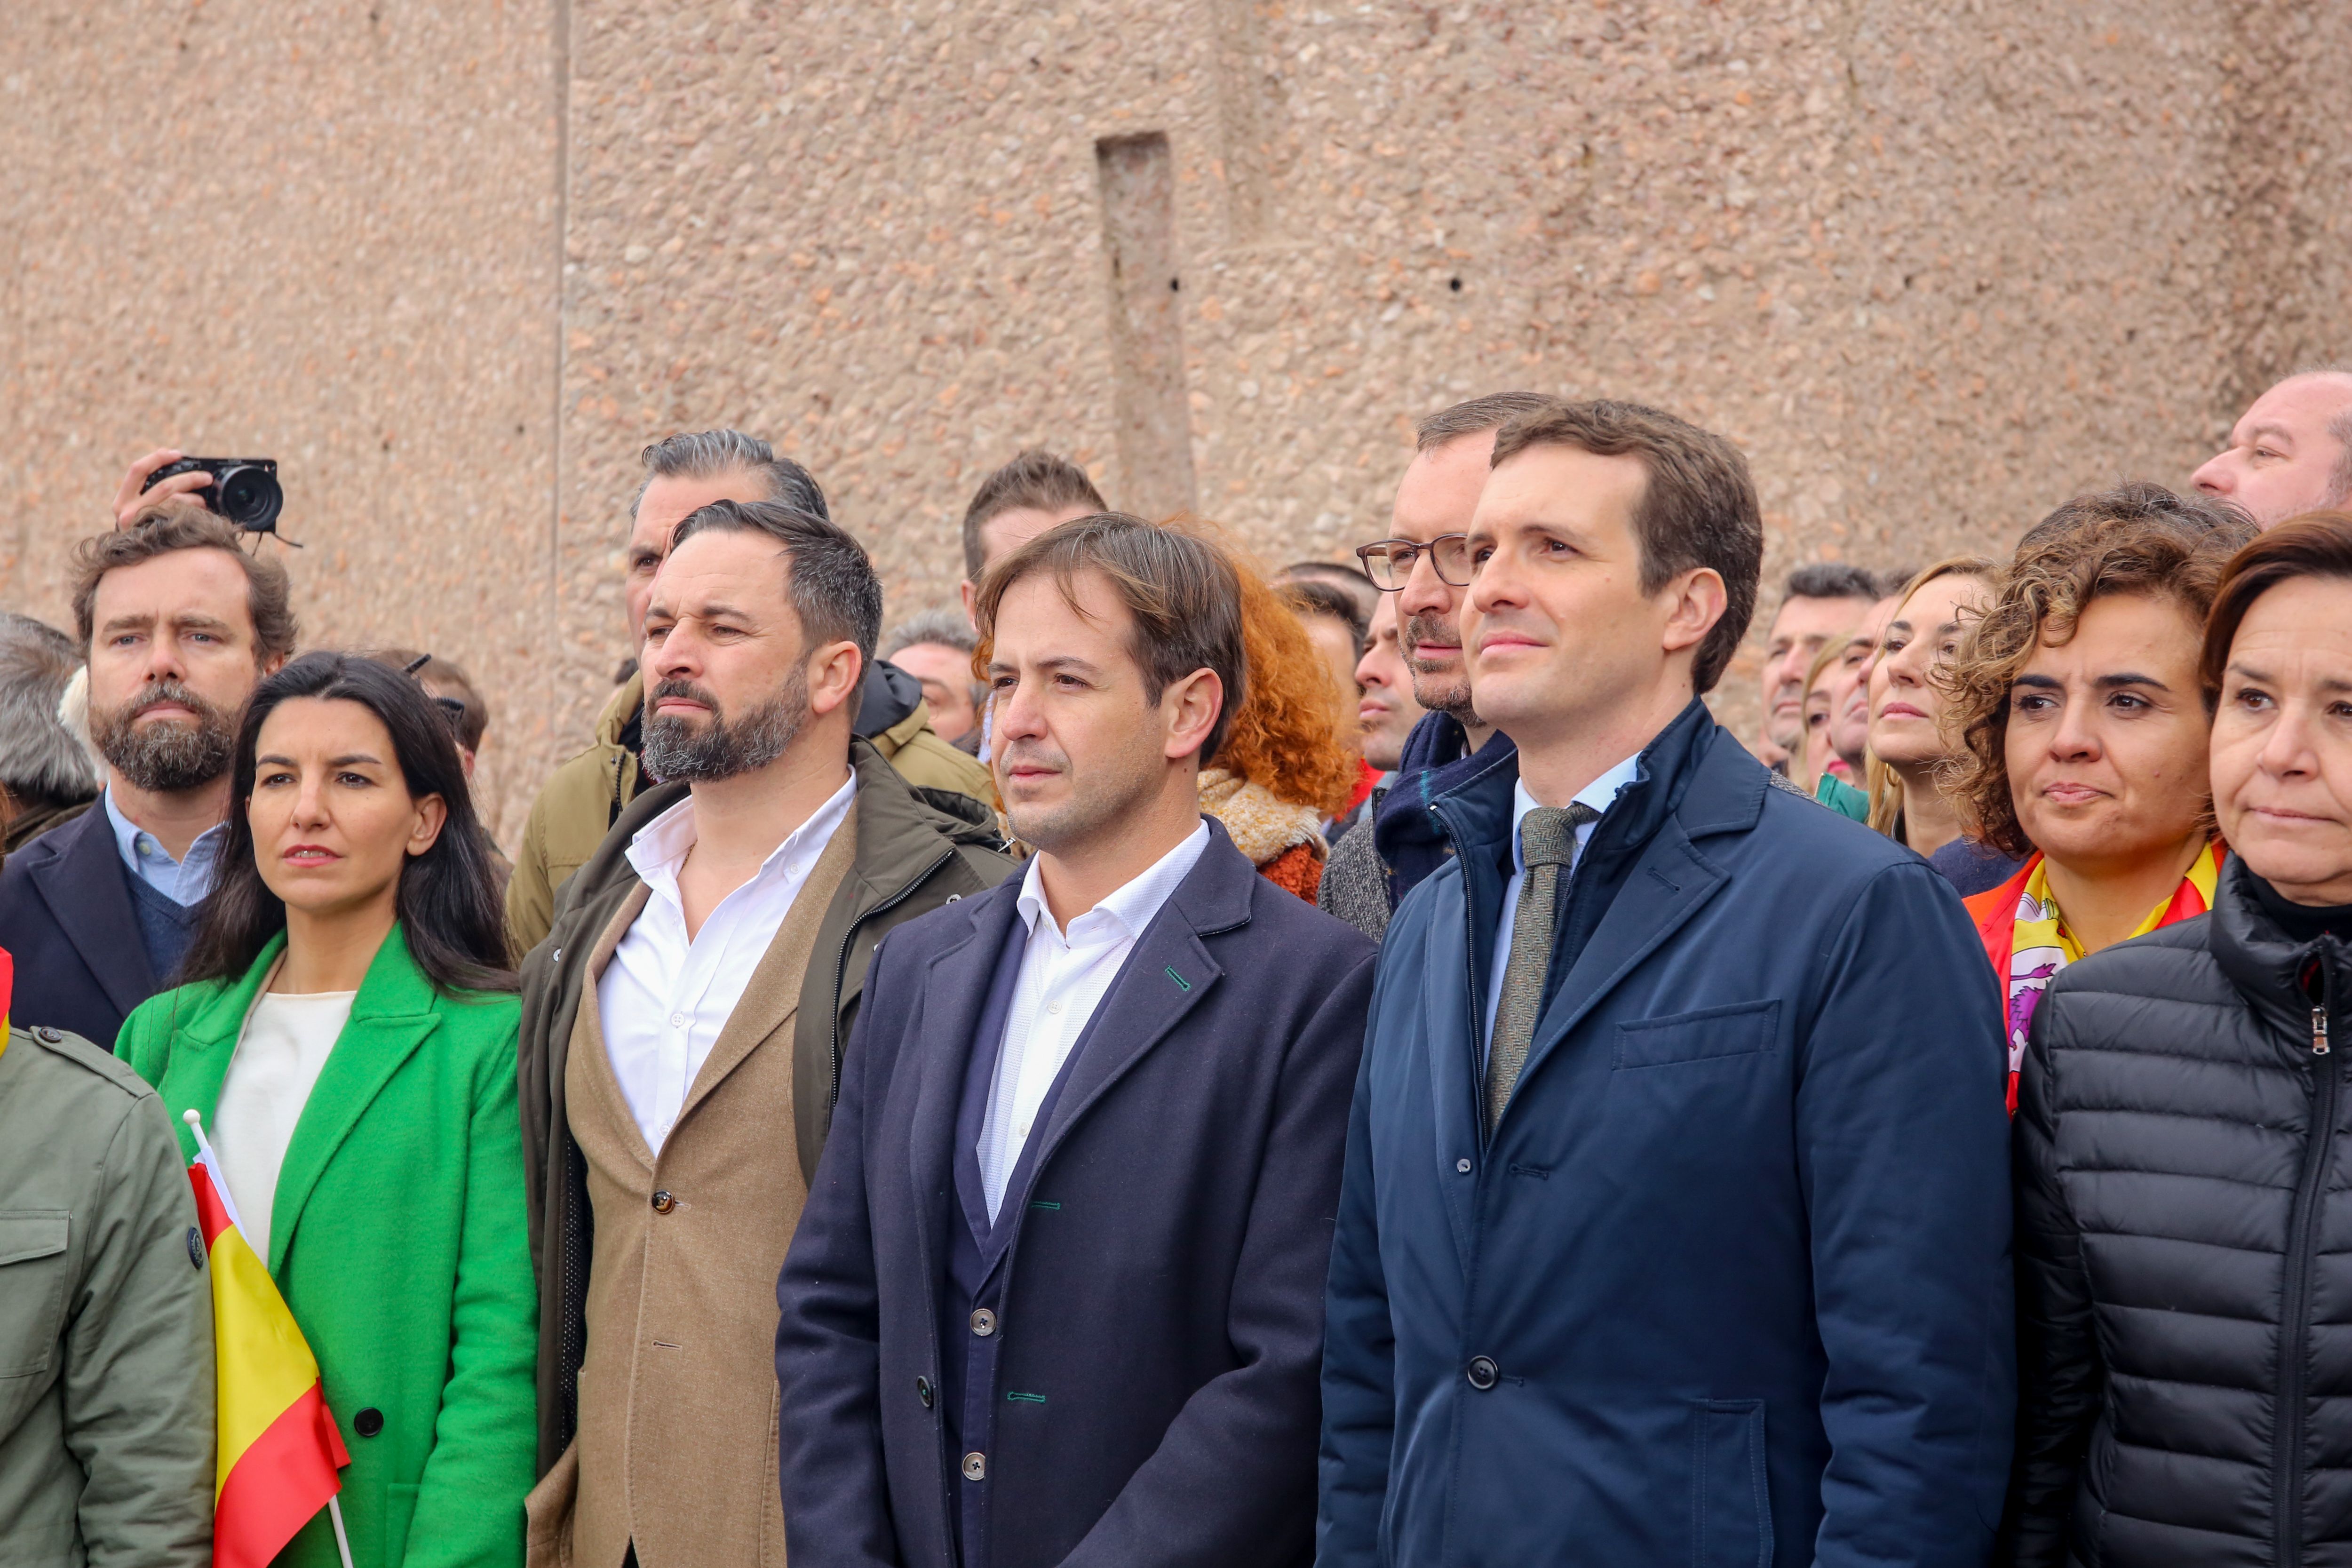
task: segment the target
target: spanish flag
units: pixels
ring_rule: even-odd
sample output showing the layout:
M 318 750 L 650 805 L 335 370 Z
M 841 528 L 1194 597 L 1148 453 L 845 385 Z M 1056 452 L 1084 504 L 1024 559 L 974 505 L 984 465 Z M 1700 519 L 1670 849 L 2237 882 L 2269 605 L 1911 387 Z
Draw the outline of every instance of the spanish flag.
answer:
M 322 1506 L 333 1510 L 341 1468 L 352 1462 L 324 1398 L 318 1364 L 263 1262 L 242 1237 L 230 1195 L 195 1110 L 183 1117 L 194 1133 L 200 1153 L 189 1172 L 211 1268 L 216 1355 L 216 1474 L 214 1568 L 265 1568 Z M 333 1521 L 345 1568 L 352 1562 L 338 1508 Z

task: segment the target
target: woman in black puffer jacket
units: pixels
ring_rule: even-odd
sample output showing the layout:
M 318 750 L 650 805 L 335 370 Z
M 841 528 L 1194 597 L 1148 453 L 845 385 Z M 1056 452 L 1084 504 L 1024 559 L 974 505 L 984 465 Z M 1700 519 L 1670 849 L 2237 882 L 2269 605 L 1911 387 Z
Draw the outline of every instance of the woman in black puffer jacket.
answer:
M 2231 850 L 2211 912 L 2074 963 L 2053 984 L 2032 1026 L 2015 1131 L 2021 1391 L 2018 1458 L 2000 1554 L 2006 1563 L 2109 1568 L 2352 1563 L 2352 1084 L 2338 1040 L 2352 1015 L 2352 515 L 2322 512 L 2279 526 L 2232 560 L 2208 623 L 2202 671 L 2215 709 L 2211 759 L 2215 809 Z

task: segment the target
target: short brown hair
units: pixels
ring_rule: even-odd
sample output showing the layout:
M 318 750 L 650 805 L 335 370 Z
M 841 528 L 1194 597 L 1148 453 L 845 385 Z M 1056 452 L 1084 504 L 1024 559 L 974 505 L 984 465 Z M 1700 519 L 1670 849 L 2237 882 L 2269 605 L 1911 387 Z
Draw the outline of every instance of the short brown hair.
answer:
M 1702 568 L 1715 570 L 1726 587 L 1727 609 L 1699 644 L 1693 665 L 1694 690 L 1702 695 L 1717 685 L 1748 629 L 1757 604 L 1764 549 L 1760 509 L 1745 458 L 1730 441 L 1662 410 L 1613 399 L 1579 402 L 1549 401 L 1500 428 L 1491 458 L 1494 467 L 1533 447 L 1565 446 L 1603 457 L 1636 455 L 1648 475 L 1632 522 L 1640 549 L 1640 587 L 1644 594 L 1655 594 L 1679 573 Z
M 2071 638 L 2086 607 L 2103 597 L 2128 595 L 2169 598 L 2201 626 L 2212 605 L 2224 563 L 2252 535 L 2251 523 L 2204 529 L 2182 527 L 2174 511 L 2147 507 L 2144 484 L 2077 498 L 2060 510 L 2067 527 L 2036 527 L 2008 568 L 1991 605 L 1969 632 L 1945 680 L 1952 724 L 1965 748 L 1953 765 L 1948 789 L 1961 817 L 1983 841 L 2012 858 L 2029 856 L 2034 847 L 2021 827 L 2006 771 L 2006 731 L 2015 679 L 2042 645 L 2061 646 Z
M 1190 531 L 1108 511 L 1071 521 L 1035 537 L 987 569 L 976 594 L 975 620 L 981 639 L 974 668 L 984 668 L 992 658 L 998 605 L 1008 588 L 1024 577 L 1050 572 L 1075 609 L 1076 578 L 1084 572 L 1098 572 L 1111 583 L 1133 620 L 1127 650 L 1144 672 L 1145 700 L 1155 704 L 1169 685 L 1205 668 L 1219 676 L 1223 694 L 1220 712 L 1198 755 L 1202 767 L 1214 758 L 1245 698 L 1247 676 L 1239 573 L 1223 551 Z
M 464 710 L 457 728 L 457 742 L 466 750 L 478 752 L 489 721 L 489 710 L 485 700 L 460 665 L 437 656 L 403 647 L 378 649 L 366 657 L 413 676 L 439 703 L 443 695 L 431 689 L 437 685 L 456 693 L 447 700 L 461 703 Z
M 188 502 L 161 502 L 142 510 L 129 525 L 85 540 L 74 550 L 72 604 L 79 638 L 87 654 L 94 634 L 94 600 L 100 581 L 107 573 L 178 551 L 212 548 L 225 552 L 239 563 L 247 583 L 247 607 L 254 635 L 257 667 L 272 658 L 290 657 L 299 631 L 290 606 L 290 583 L 284 566 L 277 559 L 241 548 L 242 531 L 226 520 Z
M 967 579 L 978 584 L 986 568 L 986 547 L 982 530 L 986 522 L 1005 512 L 1017 510 L 1034 510 L 1048 512 L 1080 506 L 1096 514 L 1108 513 L 1103 497 L 1083 468 L 1065 458 L 1038 447 L 1024 450 L 984 479 L 969 503 L 961 525 Z
M 2315 577 L 2352 581 L 2352 512 L 2322 510 L 2293 518 L 2257 536 L 2225 564 L 2206 623 L 2200 671 L 2210 700 L 2220 692 L 2234 637 L 2253 604 L 2271 589 L 2293 579 Z
M 1415 426 L 1415 452 L 1427 452 L 1464 437 L 1499 429 L 1515 419 L 1548 407 L 1554 400 L 1544 395 L 1520 391 L 1482 395 L 1422 417 Z

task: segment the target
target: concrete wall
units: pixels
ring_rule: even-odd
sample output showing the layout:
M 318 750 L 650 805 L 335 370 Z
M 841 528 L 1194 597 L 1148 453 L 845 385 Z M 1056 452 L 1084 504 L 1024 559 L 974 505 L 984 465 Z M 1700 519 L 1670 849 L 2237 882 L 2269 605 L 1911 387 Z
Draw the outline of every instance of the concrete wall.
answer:
M 2346 203 L 2352 140 L 2333 89 L 2352 72 L 2352 10 L 2251 0 L 1565 0 L 1545 6 L 1102 0 L 803 0 L 99 4 L 26 0 L 0 10 L 0 145 L 16 175 L 0 195 L 1 602 L 56 616 L 61 557 L 151 438 L 281 457 L 308 621 L 321 641 L 400 637 L 469 663 L 493 689 L 493 816 L 512 834 L 535 778 L 585 735 L 622 647 L 616 551 L 643 443 L 675 428 L 740 424 L 808 462 L 878 556 L 897 614 L 950 599 L 961 571 L 954 523 L 977 478 L 1024 443 L 1053 444 L 1089 465 L 1116 505 L 1196 508 L 1277 563 L 1378 536 L 1417 413 L 1502 385 L 1655 400 L 1735 435 L 1755 461 L 1771 529 L 1769 572 L 1832 555 L 1887 566 L 2003 542 L 2068 493 L 2130 473 L 2180 484 L 2252 390 L 2300 360 L 2347 353 Z M 1721 710 L 1752 726 L 1752 658 L 1734 671 Z

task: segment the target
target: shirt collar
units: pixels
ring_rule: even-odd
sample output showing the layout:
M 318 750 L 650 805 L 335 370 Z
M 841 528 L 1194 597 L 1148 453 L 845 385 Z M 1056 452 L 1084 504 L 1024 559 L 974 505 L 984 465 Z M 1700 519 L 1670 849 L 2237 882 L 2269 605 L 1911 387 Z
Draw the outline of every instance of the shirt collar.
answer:
M 1603 773 L 1573 796 L 1573 802 L 1584 805 L 1599 814 L 1605 814 L 1623 789 L 1637 782 L 1640 775 L 1641 754 L 1637 752 Z M 1520 832 L 1525 816 L 1538 805 L 1521 778 L 1514 784 L 1512 852 L 1514 871 L 1523 873 L 1526 868 Z M 1579 829 L 1578 843 L 1580 849 L 1594 825 L 1587 823 Z
M 636 831 L 625 854 L 633 869 L 648 886 L 675 897 L 677 872 L 698 838 L 691 790 L 686 797 Z M 854 770 L 838 789 L 764 858 L 751 881 L 769 879 L 803 847 L 826 843 L 848 815 L 854 797 L 856 782 Z
M 1131 941 L 1139 939 L 1177 887 L 1192 870 L 1207 847 L 1210 834 L 1204 818 L 1185 839 L 1150 867 L 1070 922 L 1071 931 L 1082 935 L 1108 929 Z M 1041 857 L 1032 857 L 1025 869 L 1015 907 L 1032 939 L 1037 937 L 1041 925 L 1053 926 L 1040 881 Z
M 101 792 L 100 800 L 122 860 L 135 871 L 146 867 L 183 868 L 196 866 L 207 873 L 226 831 L 226 823 L 216 823 L 194 837 L 185 857 L 175 861 L 154 836 L 128 819 L 114 802 L 110 785 Z

